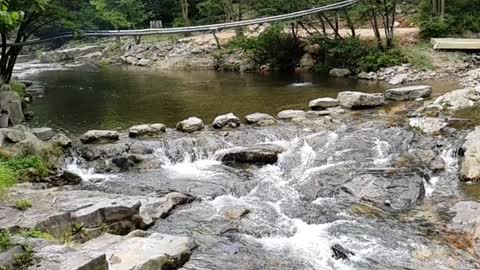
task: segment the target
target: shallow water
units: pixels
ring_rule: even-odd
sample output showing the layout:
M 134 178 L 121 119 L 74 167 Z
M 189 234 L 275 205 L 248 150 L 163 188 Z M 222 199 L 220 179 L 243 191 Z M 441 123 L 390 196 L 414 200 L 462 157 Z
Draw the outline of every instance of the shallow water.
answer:
M 173 128 L 177 122 L 194 115 L 202 118 L 207 125 L 218 115 L 231 112 L 241 117 L 254 112 L 263 112 L 275 115 L 281 110 L 290 109 L 308 109 L 308 100 L 320 97 L 335 97 L 338 92 L 348 90 L 370 92 L 384 91 L 388 86 L 381 83 L 334 78 L 311 74 L 247 74 L 207 71 L 173 71 L 169 72 L 149 71 L 136 68 L 125 68 L 109 67 L 97 72 L 59 70 L 42 72 L 29 78 L 46 83 L 47 91 L 44 97 L 36 99 L 31 108 L 37 116 L 34 124 L 52 126 L 76 134 L 81 133 L 89 129 L 124 129 L 135 124 L 159 122 Z M 436 92 L 440 92 L 451 88 L 450 83 L 433 83 Z

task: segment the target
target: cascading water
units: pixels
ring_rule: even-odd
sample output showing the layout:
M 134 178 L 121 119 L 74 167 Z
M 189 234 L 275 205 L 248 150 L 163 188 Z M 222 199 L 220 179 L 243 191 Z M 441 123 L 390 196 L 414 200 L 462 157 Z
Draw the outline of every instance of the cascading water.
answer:
M 174 191 L 195 195 L 198 200 L 178 209 L 166 219 L 157 221 L 150 230 L 162 233 L 186 235 L 193 237 L 198 247 L 182 269 L 425 269 L 446 269 L 455 262 L 456 269 L 469 269 L 469 261 L 456 260 L 455 255 L 448 255 L 452 247 L 428 238 L 414 224 L 398 221 L 398 213 L 405 213 L 411 208 L 421 204 L 425 197 L 435 200 L 438 190 L 446 192 L 448 179 L 456 170 L 453 146 L 444 146 L 440 150 L 447 169 L 441 173 L 432 173 L 428 182 L 412 168 L 397 164 L 402 155 L 411 155 L 416 147 L 430 148 L 434 141 L 418 143 L 412 131 L 402 128 L 391 128 L 379 123 L 351 125 L 343 124 L 332 130 L 313 126 L 297 126 L 281 127 L 282 133 L 268 128 L 254 128 L 228 133 L 204 133 L 167 139 L 155 145 L 152 164 L 161 164 L 145 170 L 116 173 L 116 177 L 102 182 L 94 183 L 96 190 L 137 195 L 165 194 Z M 283 149 L 276 163 L 268 165 L 223 164 L 220 157 L 228 151 L 267 142 Z M 332 248 L 336 244 L 351 252 L 346 260 L 335 258 Z M 427 261 L 418 258 L 424 253 L 433 254 Z

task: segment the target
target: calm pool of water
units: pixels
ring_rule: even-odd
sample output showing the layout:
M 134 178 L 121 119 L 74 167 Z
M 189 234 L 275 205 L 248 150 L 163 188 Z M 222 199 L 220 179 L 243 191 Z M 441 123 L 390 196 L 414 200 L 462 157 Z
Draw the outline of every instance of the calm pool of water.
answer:
M 134 68 L 109 67 L 97 72 L 73 71 L 51 71 L 38 74 L 31 78 L 47 84 L 46 95 L 42 98 L 37 98 L 30 108 L 36 115 L 33 125 L 50 126 L 76 135 L 90 129 L 124 129 L 136 124 L 147 123 L 163 123 L 172 128 L 177 122 L 191 116 L 201 117 L 207 125 L 218 115 L 231 112 L 240 117 L 255 112 L 275 114 L 284 109 L 307 109 L 308 101 L 320 97 L 335 97 L 338 92 L 348 90 L 371 92 L 383 91 L 387 86 L 375 82 L 371 82 L 332 78 L 311 74 L 272 74 L 268 75 L 205 71 L 173 71 L 169 72 L 147 71 Z

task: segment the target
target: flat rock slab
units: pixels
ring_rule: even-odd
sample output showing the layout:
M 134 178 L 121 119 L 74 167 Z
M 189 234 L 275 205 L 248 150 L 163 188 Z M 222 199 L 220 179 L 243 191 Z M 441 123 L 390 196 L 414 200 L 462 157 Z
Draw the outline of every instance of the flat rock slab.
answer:
M 35 256 L 39 258 L 40 262 L 34 266 L 27 268 L 33 270 L 108 270 L 109 268 L 105 253 L 101 252 L 85 250 L 76 250 L 72 248 L 60 245 L 50 245 L 43 247 L 34 249 Z
M 339 105 L 339 103 L 338 99 L 331 98 L 327 97 L 323 97 L 325 98 L 320 98 L 312 100 L 309 103 L 309 107 L 313 110 L 320 110 L 328 108 L 335 107 Z
M 433 103 L 434 105 L 438 105 L 442 107 L 453 111 L 458 110 L 470 108 L 476 105 L 480 99 L 480 95 L 476 91 L 469 89 L 459 89 L 447 93 L 437 98 Z
M 464 156 L 462 160 L 461 169 L 461 175 L 463 179 L 470 180 L 480 180 L 480 127 L 476 127 L 475 130 L 470 133 L 466 136 L 465 141 L 462 147 L 464 152 Z
M 279 112 L 277 116 L 279 118 L 277 119 L 285 120 L 289 120 L 305 118 L 307 113 L 301 110 L 286 110 Z
M 266 126 L 271 125 L 276 123 L 277 121 L 274 117 L 268 114 L 262 113 L 254 113 L 246 116 L 245 117 L 245 118 L 249 124 L 255 124 L 261 126 Z
M 427 85 L 415 85 L 413 86 L 409 86 L 397 88 L 387 89 L 385 93 L 385 97 L 386 99 L 402 101 L 405 100 L 414 100 L 418 98 L 423 98 L 428 97 L 431 95 L 432 91 L 432 87 Z
M 103 142 L 108 142 L 115 141 L 119 140 L 119 135 L 117 131 L 107 130 L 90 130 L 82 135 L 80 138 L 80 141 L 85 144 Z
M 351 109 L 359 109 L 368 108 L 385 105 L 385 98 L 383 94 L 379 93 L 375 93 L 371 94 L 370 93 L 356 92 L 346 91 L 344 92 L 340 92 L 337 97 L 339 104 L 343 107 Z
M 160 198 L 154 198 L 142 196 L 128 196 L 83 190 L 64 190 L 57 188 L 42 190 L 33 190 L 20 185 L 13 190 L 11 195 L 18 199 L 27 199 L 33 202 L 33 207 L 23 212 L 6 205 L 0 205 L 0 229 L 15 231 L 37 227 L 45 230 L 55 235 L 60 235 L 69 230 L 72 224 L 82 224 L 87 228 L 97 228 L 106 225 L 127 233 L 133 229 L 147 227 L 157 219 L 166 217 L 175 206 L 192 201 L 192 197 L 178 193 L 172 193 Z
M 33 127 L 32 132 L 38 138 L 43 141 L 46 141 L 50 139 L 55 136 L 55 133 L 52 128 L 45 127 L 43 128 L 34 128 Z
M 166 131 L 166 127 L 165 125 L 160 123 L 155 123 L 157 124 L 145 124 L 133 126 L 129 129 L 129 137 L 136 138 L 134 137 L 149 136 L 157 136 L 165 132 Z
M 105 253 L 108 260 L 110 270 L 151 269 L 176 269 L 182 266 L 189 258 L 196 245 L 191 238 L 183 236 L 175 236 L 155 233 L 148 235 L 141 235 L 145 232 L 133 232 L 131 235 L 123 237 L 117 235 L 105 234 L 82 245 L 81 250 L 94 252 Z
M 191 133 L 193 132 L 202 130 L 204 128 L 204 124 L 202 120 L 196 117 L 191 117 L 189 118 L 177 123 L 176 128 L 178 131 Z

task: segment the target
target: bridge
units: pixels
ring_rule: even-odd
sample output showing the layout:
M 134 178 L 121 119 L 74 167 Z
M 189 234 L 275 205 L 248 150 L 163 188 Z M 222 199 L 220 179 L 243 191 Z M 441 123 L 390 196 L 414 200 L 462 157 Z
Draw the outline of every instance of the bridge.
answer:
M 132 30 L 88 30 L 82 31 L 81 37 L 107 37 L 136 36 L 159 35 L 166 34 L 188 33 L 197 32 L 213 32 L 214 34 L 218 31 L 225 29 L 229 29 L 243 27 L 260 24 L 286 21 L 303 17 L 324 12 L 335 11 L 350 7 L 361 0 L 346 0 L 339 2 L 323 6 L 286 14 L 259 18 L 225 23 L 185 27 L 165 28 L 155 28 Z M 50 36 L 17 43 L 11 43 L 7 44 L 8 47 L 23 46 L 27 46 L 44 43 L 59 39 L 74 38 L 78 36 L 75 32 L 70 31 Z

